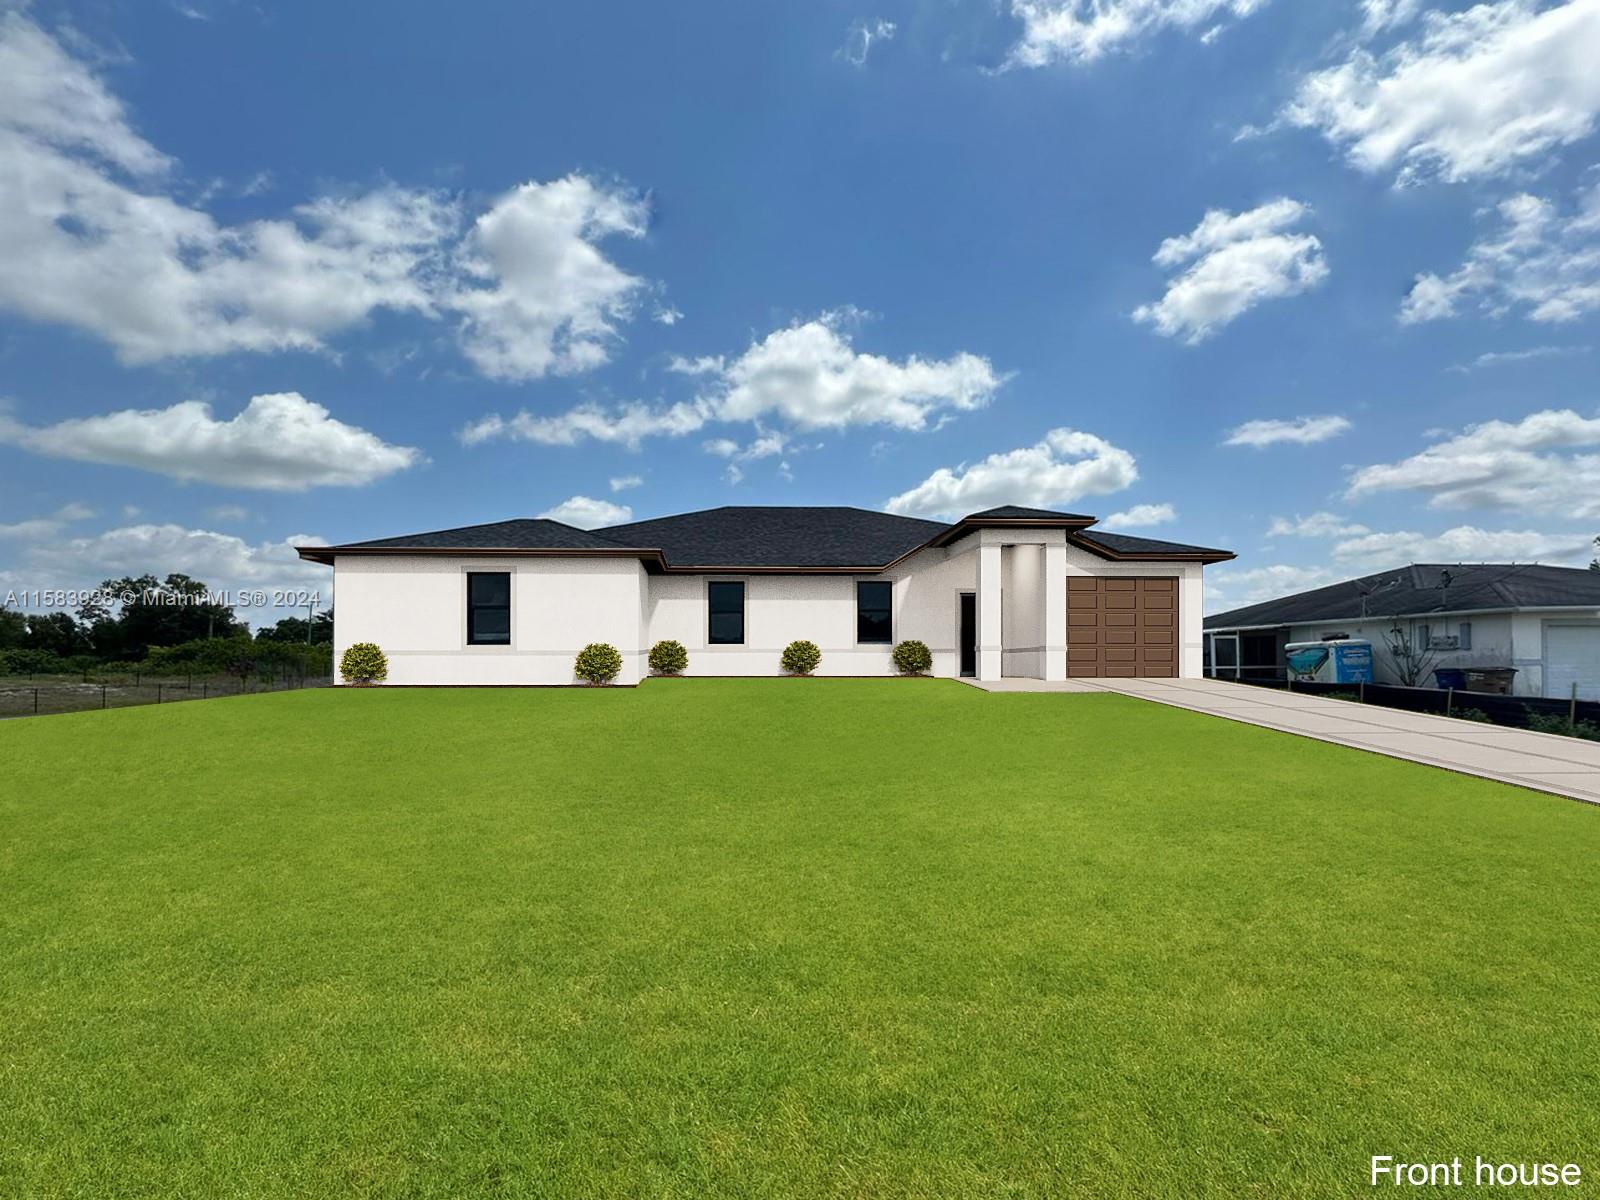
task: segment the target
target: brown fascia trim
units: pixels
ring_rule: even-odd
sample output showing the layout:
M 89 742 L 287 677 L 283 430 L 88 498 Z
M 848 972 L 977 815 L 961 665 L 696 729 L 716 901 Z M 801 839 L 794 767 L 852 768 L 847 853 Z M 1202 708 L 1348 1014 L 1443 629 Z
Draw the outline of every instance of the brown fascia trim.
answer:
M 926 543 L 924 547 L 937 547 L 947 545 L 975 531 L 986 528 L 1021 528 L 1048 529 L 1057 528 L 1070 531 L 1086 528 L 1097 523 L 1098 518 L 1088 517 L 1071 520 L 1063 518 L 985 518 L 975 519 L 968 517 L 960 520 L 956 524 L 937 534 Z
M 303 546 L 296 549 L 300 558 L 332 566 L 335 556 L 427 556 L 474 557 L 616 557 L 640 559 L 648 569 L 664 571 L 667 565 L 660 550 L 617 548 L 582 548 L 448 547 L 423 547 Z
M 1066 536 L 1070 544 L 1104 559 L 1112 561 L 1151 562 L 1197 562 L 1208 564 L 1233 560 L 1238 556 L 1233 552 L 1218 550 L 1200 549 L 1184 552 L 1167 551 L 1145 552 L 1120 552 L 1087 539 L 1075 537 L 1070 530 Z

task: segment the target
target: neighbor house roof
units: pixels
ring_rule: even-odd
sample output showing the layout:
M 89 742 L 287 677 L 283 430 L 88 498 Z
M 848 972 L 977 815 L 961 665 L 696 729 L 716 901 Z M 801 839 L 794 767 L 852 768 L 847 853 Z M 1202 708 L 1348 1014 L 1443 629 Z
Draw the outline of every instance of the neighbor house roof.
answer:
M 1600 571 L 1533 564 L 1413 564 L 1206 617 L 1206 629 L 1250 628 L 1379 617 L 1425 615 L 1429 613 L 1533 608 L 1600 607 Z
M 439 554 L 468 552 L 485 555 L 598 555 L 638 557 L 653 571 L 876 571 L 924 547 L 941 546 L 982 528 L 1061 528 L 1077 544 L 1105 558 L 1151 559 L 1156 557 L 1209 561 L 1233 557 L 1230 552 L 1110 534 L 1084 533 L 1095 517 L 1008 505 L 973 514 L 952 524 L 850 507 L 806 506 L 727 506 L 585 531 L 548 518 L 520 519 L 338 545 L 299 547 L 301 558 L 330 564 L 336 555 Z

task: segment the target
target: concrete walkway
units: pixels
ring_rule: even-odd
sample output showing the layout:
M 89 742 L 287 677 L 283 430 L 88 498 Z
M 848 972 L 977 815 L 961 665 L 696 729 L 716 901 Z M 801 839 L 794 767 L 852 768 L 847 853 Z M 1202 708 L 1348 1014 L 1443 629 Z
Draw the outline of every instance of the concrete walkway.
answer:
M 1214 680 L 1142 679 L 1078 679 L 1052 685 L 1036 680 L 1007 680 L 978 686 L 997 691 L 1107 691 L 1460 772 L 1600 805 L 1600 743 L 1285 691 Z

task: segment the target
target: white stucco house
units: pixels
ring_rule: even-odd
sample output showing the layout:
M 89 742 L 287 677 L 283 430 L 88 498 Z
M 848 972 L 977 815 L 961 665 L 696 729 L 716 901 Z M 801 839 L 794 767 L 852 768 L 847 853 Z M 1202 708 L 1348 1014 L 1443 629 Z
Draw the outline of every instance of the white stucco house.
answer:
M 1535 564 L 1413 564 L 1215 615 L 1205 618 L 1207 673 L 1220 678 L 1284 678 L 1284 644 L 1321 641 L 1337 634 L 1372 642 L 1376 681 L 1401 683 L 1390 647 L 1399 639 L 1426 657 L 1426 668 L 1513 670 L 1512 695 L 1569 699 L 1576 684 L 1578 699 L 1600 700 L 1600 571 Z M 1422 678 L 1418 685 L 1434 686 L 1433 678 Z
M 690 676 L 780 675 L 780 652 L 794 639 L 810 639 L 822 649 L 821 675 L 893 675 L 892 646 L 902 640 L 921 640 L 933 651 L 934 674 L 947 677 L 1200 676 L 1202 672 L 1202 569 L 1233 556 L 1226 551 L 1097 531 L 1095 517 L 1009 506 L 977 513 L 951 524 L 845 507 L 725 507 L 592 530 L 545 519 L 520 519 L 340 545 L 300 547 L 301 557 L 334 568 L 336 660 L 352 642 L 376 642 L 389 658 L 389 683 L 415 685 L 560 685 L 573 683 L 574 655 L 588 642 L 610 642 L 624 657 L 619 683 L 637 683 L 646 673 L 649 648 L 660 639 L 678 640 L 688 649 Z

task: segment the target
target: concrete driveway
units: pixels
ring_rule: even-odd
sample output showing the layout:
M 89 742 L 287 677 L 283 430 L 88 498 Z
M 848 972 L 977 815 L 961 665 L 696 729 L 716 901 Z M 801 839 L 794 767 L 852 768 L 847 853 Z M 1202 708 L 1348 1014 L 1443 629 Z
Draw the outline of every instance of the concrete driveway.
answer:
M 1107 691 L 1551 793 L 1600 805 L 1600 743 L 1273 689 L 1206 679 L 1075 679 L 1059 685 L 1028 681 L 1032 687 L 982 685 L 993 690 Z M 1466 706 L 1471 698 L 1459 697 Z

